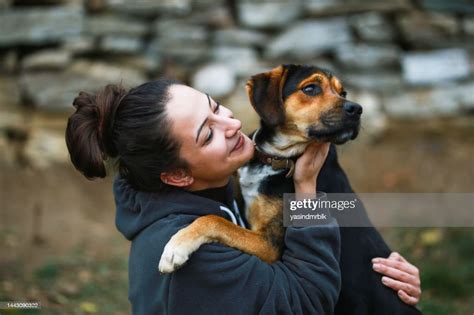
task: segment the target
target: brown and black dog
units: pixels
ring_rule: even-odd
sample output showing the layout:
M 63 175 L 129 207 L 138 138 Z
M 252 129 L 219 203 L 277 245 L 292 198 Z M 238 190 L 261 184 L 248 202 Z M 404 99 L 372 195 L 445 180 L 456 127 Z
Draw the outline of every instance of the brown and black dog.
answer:
M 283 65 L 268 72 L 255 75 L 247 83 L 247 91 L 252 105 L 261 118 L 260 128 L 252 135 L 257 148 L 253 159 L 239 169 L 239 180 L 245 203 L 245 213 L 252 230 L 244 229 L 221 217 L 212 215 L 200 217 L 191 224 L 174 235 L 165 247 L 159 266 L 161 272 L 173 272 L 186 262 L 191 254 L 205 243 L 218 242 L 256 256 L 269 263 L 279 260 L 282 248 L 285 229 L 283 225 L 283 194 L 294 192 L 292 176 L 295 159 L 300 156 L 311 142 L 315 141 L 332 143 L 328 156 L 318 177 L 317 189 L 329 193 L 354 193 L 338 161 L 334 144 L 342 144 L 357 137 L 359 131 L 362 106 L 346 99 L 346 93 L 340 81 L 328 71 L 313 66 Z M 335 310 L 335 314 L 419 314 L 418 310 L 402 302 L 393 291 L 382 284 L 380 275 L 372 270 L 371 259 L 375 257 L 387 257 L 391 251 L 374 227 L 341 227 L 341 256 L 342 290 Z M 357 211 L 353 211 L 350 218 L 333 213 L 338 221 L 350 220 L 360 226 L 370 226 L 370 222 L 362 205 Z

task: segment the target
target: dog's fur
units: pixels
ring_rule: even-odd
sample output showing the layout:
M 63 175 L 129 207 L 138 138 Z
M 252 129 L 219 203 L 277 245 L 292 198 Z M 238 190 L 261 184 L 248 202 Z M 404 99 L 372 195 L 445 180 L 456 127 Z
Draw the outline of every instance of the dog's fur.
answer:
M 291 161 L 300 156 L 312 141 L 332 142 L 329 154 L 318 177 L 317 189 L 329 193 L 353 193 L 348 180 L 338 162 L 334 144 L 341 144 L 358 136 L 362 106 L 345 99 L 346 94 L 340 81 L 329 72 L 316 67 L 293 65 L 284 65 L 267 72 L 253 76 L 247 84 L 247 90 L 251 103 L 261 119 L 261 125 L 254 137 L 257 149 L 254 158 L 239 170 L 241 188 L 246 207 L 246 216 L 252 230 L 246 230 L 221 217 L 211 215 L 198 218 L 192 224 L 175 234 L 166 246 L 159 265 L 160 272 L 172 272 L 186 262 L 189 256 L 203 244 L 211 242 L 219 242 L 259 257 L 270 264 L 280 258 L 284 233 L 282 211 L 283 193 L 294 192 L 293 179 L 287 175 L 288 169 L 277 169 L 262 161 L 261 154 Z M 341 256 L 342 290 L 335 310 L 335 314 L 419 314 L 418 310 L 402 302 L 393 290 L 386 287 L 381 283 L 381 276 L 372 270 L 371 259 L 375 257 L 388 257 L 390 250 L 374 227 L 341 227 Z M 338 221 L 350 220 L 363 226 L 371 226 L 363 206 L 352 213 L 350 218 L 334 213 Z

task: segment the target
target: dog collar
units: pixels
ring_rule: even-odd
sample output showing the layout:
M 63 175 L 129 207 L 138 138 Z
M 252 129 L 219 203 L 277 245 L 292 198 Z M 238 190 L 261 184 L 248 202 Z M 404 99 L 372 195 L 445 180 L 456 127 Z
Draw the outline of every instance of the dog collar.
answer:
M 254 145 L 256 150 L 256 155 L 260 162 L 267 165 L 271 165 L 273 170 L 286 169 L 290 169 L 285 176 L 287 178 L 293 176 L 295 168 L 295 163 L 293 159 L 289 158 L 280 157 L 268 154 L 262 151 L 258 146 L 255 141 L 257 134 L 259 130 L 258 128 L 254 133 L 252 139 Z

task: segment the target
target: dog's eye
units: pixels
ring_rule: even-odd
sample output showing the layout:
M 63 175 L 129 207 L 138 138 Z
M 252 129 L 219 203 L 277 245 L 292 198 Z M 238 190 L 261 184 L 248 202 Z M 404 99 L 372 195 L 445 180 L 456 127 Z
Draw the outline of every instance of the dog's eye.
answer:
M 313 84 L 310 84 L 302 88 L 303 93 L 304 93 L 309 96 L 314 96 L 321 93 L 322 92 L 321 88 L 317 85 Z
M 341 97 L 346 98 L 347 97 L 347 93 L 344 89 L 340 94 Z

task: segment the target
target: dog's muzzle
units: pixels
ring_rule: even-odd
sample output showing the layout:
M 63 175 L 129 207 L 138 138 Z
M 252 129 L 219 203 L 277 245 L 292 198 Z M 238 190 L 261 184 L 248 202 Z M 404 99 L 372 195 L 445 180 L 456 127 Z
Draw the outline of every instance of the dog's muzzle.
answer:
M 308 129 L 308 137 L 324 142 L 330 142 L 336 144 L 342 144 L 357 137 L 359 133 L 360 125 L 360 118 L 363 110 L 361 105 L 346 100 L 342 105 L 336 109 L 321 116 L 320 121 L 317 125 L 313 126 Z

